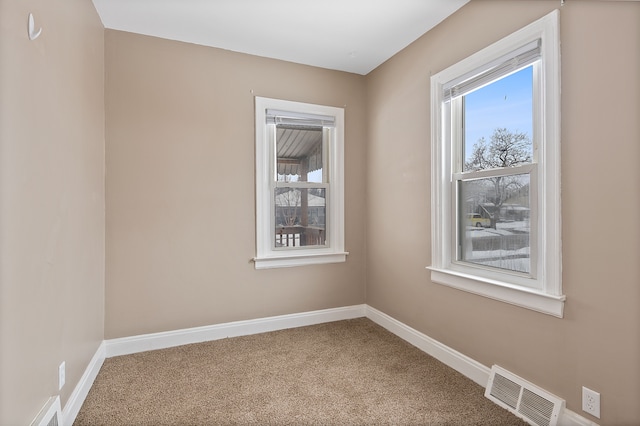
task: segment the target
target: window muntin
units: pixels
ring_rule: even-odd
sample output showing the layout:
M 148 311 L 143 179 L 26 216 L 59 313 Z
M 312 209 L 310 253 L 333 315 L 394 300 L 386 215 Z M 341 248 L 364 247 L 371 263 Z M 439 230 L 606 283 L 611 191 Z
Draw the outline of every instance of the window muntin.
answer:
M 538 65 L 539 60 L 524 68 L 503 76 L 498 75 L 494 81 L 485 81 L 483 86 L 463 95 L 453 98 L 444 104 L 443 108 L 451 108 L 452 123 L 456 126 L 452 131 L 454 173 L 452 190 L 458 222 L 456 229 L 456 244 L 451 247 L 458 252 L 453 257 L 460 265 L 491 267 L 533 278 L 537 273 L 530 266 L 535 263 L 536 252 L 530 250 L 530 203 L 528 194 L 531 183 L 529 173 L 535 170 L 533 146 L 533 119 L 534 67 Z M 477 219 L 473 225 L 479 224 L 483 226 L 469 226 L 468 215 L 480 215 L 484 220 Z M 537 283 L 523 281 L 529 287 Z M 517 217 L 516 211 L 523 213 Z
M 339 108 L 256 97 L 256 232 L 257 254 L 254 260 L 257 268 L 265 268 L 345 261 L 344 242 L 343 156 L 344 111 Z
M 560 157 L 559 94 L 560 73 L 559 68 L 558 13 L 556 11 L 431 77 L 432 119 L 432 254 L 431 281 L 561 317 L 565 298 L 562 294 L 561 279 L 559 176 Z M 506 112 L 495 112 L 501 102 L 484 99 L 480 106 L 495 111 L 488 115 L 474 106 L 476 98 L 520 77 L 528 82 L 517 86 L 532 94 L 529 100 L 522 103 L 519 115 L 524 121 L 513 129 L 492 125 L 494 134 L 477 132 L 477 128 L 491 123 L 486 117 L 502 117 Z M 490 152 L 493 134 L 499 138 L 507 134 L 519 134 L 519 157 L 506 161 L 479 161 L 474 146 L 480 138 L 485 137 L 485 152 Z M 481 242 L 481 233 L 489 229 L 504 236 L 493 236 Z M 469 229 L 468 224 L 478 220 L 479 229 Z M 494 244 L 504 244 L 496 250 L 488 250 Z M 504 182 L 505 190 L 495 185 L 500 181 Z M 508 262 L 510 258 L 522 260 Z M 506 113 L 513 112 L 514 105 Z
M 329 182 L 328 176 L 322 172 L 327 168 L 324 162 L 326 147 L 332 136 L 333 129 L 320 126 L 280 125 L 275 125 L 275 155 L 273 167 L 275 179 L 272 185 L 275 212 L 274 229 L 274 249 L 278 250 L 317 246 L 327 246 L 326 197 L 328 192 Z

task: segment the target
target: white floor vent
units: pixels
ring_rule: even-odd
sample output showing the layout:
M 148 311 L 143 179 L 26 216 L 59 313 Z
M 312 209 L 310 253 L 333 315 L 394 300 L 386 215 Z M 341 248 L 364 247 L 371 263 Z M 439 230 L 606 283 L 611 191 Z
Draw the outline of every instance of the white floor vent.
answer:
M 55 396 L 50 398 L 31 424 L 31 426 L 63 426 L 60 400 L 59 396 Z
M 560 415 L 565 406 L 565 401 L 547 392 L 519 377 L 498 366 L 493 365 L 485 393 L 486 397 L 524 420 L 528 423 L 535 426 L 556 426 Z

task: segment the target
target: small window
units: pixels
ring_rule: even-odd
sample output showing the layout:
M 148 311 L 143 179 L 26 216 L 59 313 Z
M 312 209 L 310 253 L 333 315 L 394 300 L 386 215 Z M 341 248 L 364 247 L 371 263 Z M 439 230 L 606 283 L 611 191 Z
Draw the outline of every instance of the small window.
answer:
M 432 77 L 432 214 L 433 226 L 431 278 L 435 282 L 553 315 L 562 317 L 564 301 L 561 288 L 559 173 L 560 160 L 558 15 L 556 11 Z
M 345 261 L 344 241 L 343 151 L 344 111 L 340 108 L 256 97 L 256 217 L 257 255 L 254 260 L 257 269 Z

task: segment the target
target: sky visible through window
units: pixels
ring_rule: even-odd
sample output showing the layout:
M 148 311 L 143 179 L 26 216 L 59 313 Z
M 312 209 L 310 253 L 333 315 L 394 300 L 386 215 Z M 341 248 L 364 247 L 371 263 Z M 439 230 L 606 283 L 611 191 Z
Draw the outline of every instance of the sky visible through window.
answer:
M 533 115 L 532 96 L 533 66 L 529 66 L 517 72 L 494 82 L 475 91 L 465 95 L 465 161 L 472 152 L 474 144 L 483 136 L 488 144 L 491 140 L 491 136 L 496 128 L 505 128 L 512 132 L 521 132 L 526 134 L 532 141 L 533 137 Z

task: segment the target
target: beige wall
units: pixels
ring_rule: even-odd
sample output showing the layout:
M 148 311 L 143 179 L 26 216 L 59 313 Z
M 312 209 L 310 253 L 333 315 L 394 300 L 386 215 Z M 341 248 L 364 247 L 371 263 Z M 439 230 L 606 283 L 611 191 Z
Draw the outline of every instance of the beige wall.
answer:
M 50 396 L 60 394 L 64 406 L 103 338 L 104 322 L 104 48 L 104 31 L 91 2 L 58 0 L 36 1 L 0 0 L 0 349 L 0 425 L 25 425 L 30 423 Z M 27 36 L 27 16 L 34 12 L 36 26 L 44 28 L 40 38 L 30 42 Z M 58 365 L 66 360 L 66 386 L 58 392 Z
M 640 414 L 640 309 L 640 269 L 638 259 L 640 251 L 639 191 L 640 125 L 640 2 L 566 2 L 561 11 L 562 77 L 562 152 L 563 286 L 567 299 L 564 319 L 559 319 L 431 283 L 425 266 L 430 265 L 430 129 L 429 78 L 435 73 L 559 7 L 559 1 L 473 1 L 367 77 L 369 138 L 367 154 L 368 173 L 367 222 L 367 303 L 486 365 L 498 364 L 567 399 L 569 409 L 581 414 L 581 386 L 588 386 L 602 394 L 602 424 L 637 424 Z
M 67 361 L 67 383 L 61 395 L 64 405 L 102 339 L 146 333 L 364 303 L 369 304 L 486 365 L 499 364 L 568 400 L 569 408 L 581 414 L 579 389 L 583 384 L 602 393 L 602 424 L 634 424 L 640 416 L 640 339 L 639 192 L 640 89 L 637 74 L 640 67 L 640 3 L 567 1 L 561 10 L 562 68 L 562 136 L 563 280 L 567 301 L 564 320 L 554 318 L 431 283 L 425 267 L 430 263 L 429 76 L 558 7 L 559 1 L 474 1 L 366 77 L 320 69 L 192 45 L 102 29 L 92 5 L 86 2 L 0 0 L 0 260 L 0 383 L 0 424 L 27 424 L 50 395 L 57 394 L 57 366 Z M 249 260 L 255 253 L 253 95 L 346 107 L 346 249 L 351 253 L 344 264 L 256 271 Z M 29 11 L 45 29 L 40 39 L 30 43 L 25 28 Z M 104 128 L 106 132 L 106 196 L 104 189 Z M 106 297 L 105 290 L 105 219 L 106 223 Z
M 362 76 L 298 65 L 184 43 L 108 30 L 106 34 L 106 183 L 107 190 L 106 307 L 106 338 L 112 338 L 358 304 L 365 302 L 364 264 L 365 198 L 365 82 Z M 254 95 L 342 107 L 346 105 L 345 154 L 346 250 L 350 252 L 346 263 L 257 271 L 249 260 L 255 255 Z

